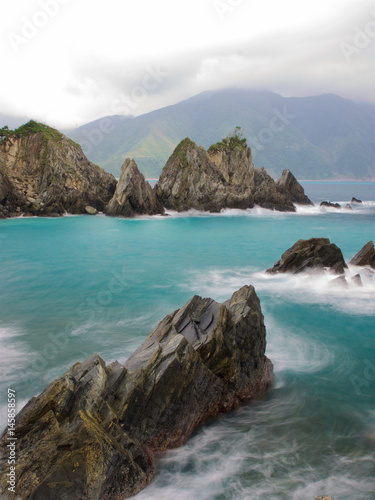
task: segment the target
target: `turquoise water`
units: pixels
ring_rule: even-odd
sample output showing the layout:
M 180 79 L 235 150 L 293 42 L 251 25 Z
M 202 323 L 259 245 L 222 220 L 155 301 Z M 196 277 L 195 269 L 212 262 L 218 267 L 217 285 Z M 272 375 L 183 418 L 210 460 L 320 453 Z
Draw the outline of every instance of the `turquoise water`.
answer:
M 340 247 L 348 261 L 369 239 L 375 239 L 374 184 L 306 183 L 305 187 L 312 200 L 349 201 L 352 195 L 367 201 L 351 210 L 321 212 L 318 208 L 305 208 L 292 215 L 257 209 L 246 211 L 227 211 L 217 217 L 196 213 L 130 220 L 103 217 L 78 216 L 53 219 L 17 219 L 0 221 L 1 282 L 0 289 L 0 367 L 1 423 L 5 422 L 4 406 L 8 387 L 16 390 L 19 408 L 32 396 L 41 392 L 51 380 L 59 376 L 73 364 L 96 352 L 108 362 L 126 359 L 164 316 L 182 305 L 194 294 L 225 300 L 243 284 L 253 284 L 260 298 L 267 328 L 267 353 L 275 365 L 275 387 L 263 401 L 246 406 L 200 429 L 185 446 L 170 452 L 160 461 L 156 481 L 135 498 L 142 500 L 294 499 L 307 500 L 321 494 L 329 494 L 336 500 L 375 499 L 375 384 L 374 279 L 371 273 L 363 273 L 363 288 L 333 289 L 326 278 L 271 276 L 263 274 L 297 239 L 317 236 L 328 237 Z

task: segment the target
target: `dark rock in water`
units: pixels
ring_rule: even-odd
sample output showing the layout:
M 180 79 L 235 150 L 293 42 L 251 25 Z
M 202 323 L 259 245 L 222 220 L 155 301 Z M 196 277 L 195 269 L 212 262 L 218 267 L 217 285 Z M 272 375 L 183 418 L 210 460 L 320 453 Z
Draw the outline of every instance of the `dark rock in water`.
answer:
M 265 355 L 266 340 L 264 323 L 259 300 L 252 286 L 244 286 L 223 304 L 196 296 L 180 309 L 165 317 L 123 366 L 116 361 L 107 366 L 96 354 L 82 363 L 77 363 L 36 398 L 32 398 L 16 417 L 17 440 L 16 495 L 32 499 L 63 498 L 87 500 L 105 500 L 127 498 L 143 489 L 155 475 L 155 453 L 183 444 L 195 429 L 206 420 L 222 412 L 227 412 L 244 402 L 262 397 L 273 383 L 272 364 Z M 7 491 L 6 456 L 4 452 L 0 461 L 2 473 L 0 484 L 5 498 L 14 498 Z M 5 452 L 8 441 L 5 433 L 0 442 L 0 449 Z
M 369 242 L 365 244 L 361 250 L 351 259 L 350 264 L 358 266 L 369 266 L 375 269 L 375 252 L 374 245 L 373 241 L 369 241 Z
M 344 274 L 344 269 L 346 266 L 341 250 L 327 238 L 312 238 L 308 240 L 299 240 L 289 249 L 284 253 L 279 261 L 271 268 L 265 272 L 274 274 L 288 272 L 295 274 L 308 270 L 314 270 L 323 271 L 327 269 L 336 274 Z
M 354 197 L 353 198 L 352 196 L 351 203 L 355 203 L 360 204 L 362 203 L 362 201 Z
M 0 143 L 0 210 L 6 217 L 19 216 L 21 212 L 26 215 L 50 216 L 55 215 L 62 215 L 66 212 L 77 214 L 84 214 L 87 205 L 101 211 L 113 195 L 116 185 L 116 178 L 99 167 L 89 162 L 82 151 L 81 147 L 53 128 L 31 121 L 18 129 Z
M 358 274 L 357 274 L 350 278 L 350 282 L 359 287 L 363 286 L 362 280 L 360 275 Z
M 137 165 L 134 160 L 127 158 L 122 167 L 120 178 L 115 191 L 114 195 L 105 208 L 106 215 L 112 215 L 128 217 L 133 217 L 136 215 L 149 215 L 164 214 L 164 208 L 156 197 L 155 193 L 143 175 L 139 170 Z
M 302 186 L 298 182 L 294 176 L 289 170 L 285 169 L 282 174 L 281 178 L 276 182 L 276 186 L 279 191 L 290 197 L 294 203 L 313 206 L 314 205 L 311 201 L 306 195 Z
M 345 207 L 345 209 L 353 210 L 351 205 L 350 204 L 346 204 Z
M 255 170 L 250 149 L 244 139 L 234 136 L 213 145 L 206 151 L 203 147 L 199 147 L 187 137 L 176 148 L 166 164 L 155 188 L 158 199 L 166 208 L 181 211 L 192 209 L 214 212 L 219 212 L 225 208 L 235 208 L 244 209 L 251 208 L 255 205 L 270 209 L 284 211 L 296 211 L 292 201 L 300 203 L 311 203 L 305 195 L 303 189 L 289 171 L 284 171 L 282 178 L 276 183 L 267 173 L 263 167 Z
M 340 204 L 338 203 L 332 203 L 328 201 L 324 201 L 320 203 L 320 206 L 326 207 L 337 208 L 335 209 L 340 209 L 342 208 Z
M 347 280 L 346 279 L 344 275 L 342 275 L 334 279 L 329 282 L 329 286 L 334 287 L 340 287 L 347 288 L 348 286 Z

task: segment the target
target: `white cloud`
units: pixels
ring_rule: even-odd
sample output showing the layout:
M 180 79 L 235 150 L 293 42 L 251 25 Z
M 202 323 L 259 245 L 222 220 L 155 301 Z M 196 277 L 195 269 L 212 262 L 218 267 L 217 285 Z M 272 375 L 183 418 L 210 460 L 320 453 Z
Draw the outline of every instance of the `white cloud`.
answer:
M 204 90 L 236 85 L 251 88 L 263 88 L 287 95 L 309 95 L 329 92 L 360 100 L 373 100 L 373 63 L 375 40 L 375 10 L 367 0 L 319 0 L 309 4 L 294 0 L 256 2 L 247 0 L 193 0 L 183 3 L 170 0 L 128 2 L 109 0 L 105 3 L 94 0 L 20 0 L 2 5 L 3 14 L 0 20 L 3 76 L 0 82 L 0 111 L 9 114 L 29 115 L 61 127 L 77 125 L 104 115 L 127 111 L 136 115 L 176 102 Z M 153 81 L 149 75 L 159 71 L 163 76 Z

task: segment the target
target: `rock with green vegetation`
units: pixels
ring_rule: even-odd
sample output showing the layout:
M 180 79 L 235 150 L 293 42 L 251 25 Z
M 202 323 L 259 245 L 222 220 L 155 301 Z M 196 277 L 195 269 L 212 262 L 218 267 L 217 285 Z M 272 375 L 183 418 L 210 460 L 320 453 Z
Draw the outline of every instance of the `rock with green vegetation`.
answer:
M 375 269 L 375 250 L 373 241 L 368 241 L 362 248 L 351 260 L 350 263 L 351 265 L 362 266 L 367 266 L 371 267 Z
M 344 270 L 347 266 L 344 260 L 341 250 L 327 238 L 313 238 L 306 240 L 300 239 L 290 248 L 286 252 L 282 254 L 281 259 L 271 268 L 265 272 L 275 274 L 288 272 L 293 274 L 297 274 L 301 272 L 308 271 L 323 272 L 327 270 L 334 274 L 343 275 Z
M 31 399 L 16 417 L 17 441 L 16 496 L 33 499 L 52 498 L 67 498 L 75 500 L 110 500 L 130 497 L 148 485 L 155 475 L 155 456 L 164 450 L 182 445 L 199 425 L 218 414 L 227 412 L 245 402 L 263 397 L 273 384 L 273 366 L 265 355 L 266 333 L 259 300 L 253 286 L 244 286 L 223 303 L 195 296 L 182 308 L 165 317 L 124 365 L 114 362 L 107 366 L 99 356 L 94 355 L 82 363 L 77 363 L 61 377 L 50 384 L 42 394 Z M 4 499 L 15 497 L 7 491 L 6 453 L 2 453 L 0 460 L 0 493 Z M 8 441 L 5 433 L 0 442 L 0 450 L 5 452 Z
M 86 213 L 85 207 L 89 205 L 99 211 L 103 211 L 104 205 L 112 198 L 116 185 L 116 179 L 99 167 L 89 162 L 83 153 L 81 147 L 56 130 L 40 123 L 31 121 L 14 131 L 7 131 L 0 142 L 0 190 L 2 194 L 0 202 L 0 213 L 7 217 L 23 214 L 28 215 L 61 215 L 67 212 L 77 214 Z M 9 184 L 6 195 L 4 197 L 4 177 Z
M 177 147 L 169 159 L 163 170 L 155 189 L 159 199 L 166 208 L 181 211 L 192 209 L 215 212 L 219 212 L 223 209 L 228 208 L 247 209 L 257 205 L 266 208 L 284 211 L 295 211 L 293 202 L 302 200 L 304 195 L 303 189 L 289 171 L 276 183 L 267 173 L 263 167 L 255 170 L 250 148 L 247 147 L 247 143 L 237 128 L 234 134 L 213 145 L 206 151 L 203 147 L 199 147 L 187 137 Z M 311 203 L 306 196 L 305 202 Z
M 164 208 L 157 198 L 149 183 L 145 180 L 144 176 L 140 172 L 134 160 L 127 158 L 123 164 L 120 178 L 113 196 L 105 208 L 105 214 L 110 215 L 129 217 L 133 217 L 137 215 L 147 215 L 164 214 Z

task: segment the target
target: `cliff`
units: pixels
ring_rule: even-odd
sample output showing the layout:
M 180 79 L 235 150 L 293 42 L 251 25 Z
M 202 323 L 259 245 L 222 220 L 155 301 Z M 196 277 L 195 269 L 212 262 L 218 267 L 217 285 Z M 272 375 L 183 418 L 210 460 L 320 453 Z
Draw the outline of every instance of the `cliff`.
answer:
M 227 412 L 244 402 L 262 397 L 271 386 L 273 381 L 272 364 L 265 355 L 266 333 L 259 300 L 252 286 L 244 286 L 223 304 L 196 296 L 180 309 L 165 317 L 124 365 L 115 362 L 107 366 L 99 356 L 94 355 L 82 363 L 77 363 L 61 377 L 50 384 L 42 394 L 30 400 L 16 418 L 17 440 L 16 495 L 26 499 L 67 498 L 74 500 L 111 500 L 128 498 L 147 486 L 155 474 L 155 453 L 183 444 L 195 429 L 205 421 L 222 412 Z M 15 495 L 7 491 L 5 453 L 1 457 L 0 492 L 5 499 Z M 0 442 L 0 449 L 5 452 L 8 441 L 5 433 Z
M 61 215 L 66 211 L 74 214 L 85 213 L 87 205 L 97 210 L 103 210 L 104 206 L 112 197 L 116 186 L 116 179 L 110 174 L 87 160 L 80 146 L 53 128 L 31 121 L 5 137 L 0 143 L 0 216 L 7 217 L 24 214 L 29 215 L 46 215 L 50 216 Z

